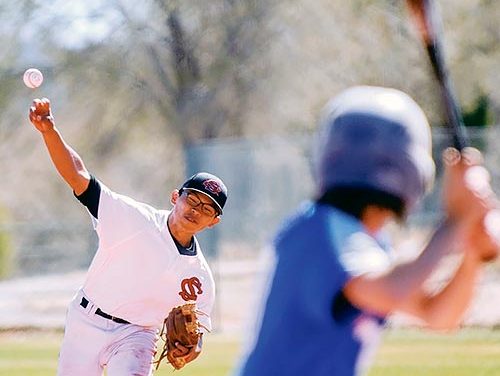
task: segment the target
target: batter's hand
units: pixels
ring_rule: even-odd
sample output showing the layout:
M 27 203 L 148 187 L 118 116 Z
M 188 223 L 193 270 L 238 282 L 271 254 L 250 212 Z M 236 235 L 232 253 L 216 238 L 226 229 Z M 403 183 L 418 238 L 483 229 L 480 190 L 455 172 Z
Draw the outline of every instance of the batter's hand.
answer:
M 500 226 L 500 212 L 497 210 L 492 210 L 484 217 L 479 218 L 473 222 L 470 223 L 463 233 L 463 242 L 464 250 L 472 254 L 481 261 L 486 262 L 495 260 L 498 256 L 500 249 L 500 240 L 499 236 Z
M 43 133 L 51 130 L 55 127 L 54 119 L 51 112 L 50 104 L 50 100 L 46 98 L 36 99 L 33 102 L 29 112 L 29 118 L 32 123 L 39 132 Z
M 471 221 L 485 215 L 488 211 L 492 209 L 496 199 L 495 195 L 490 185 L 490 176 L 483 164 L 483 159 L 481 154 L 477 149 L 471 148 L 465 148 L 461 153 L 452 147 L 445 150 L 443 157 L 445 168 L 443 183 L 443 198 L 444 208 L 447 214 L 448 218 L 458 222 L 471 220 Z
M 444 203 L 447 216 L 459 224 L 464 246 L 466 251 L 475 253 L 480 260 L 489 261 L 497 257 L 499 251 L 500 241 L 498 234 L 499 229 L 494 228 L 497 224 L 491 222 L 498 222 L 498 200 L 490 185 L 490 174 L 483 165 L 483 159 L 481 154 L 477 149 L 467 148 L 460 153 L 456 149 L 448 148 L 444 154 L 445 170 L 443 192 Z

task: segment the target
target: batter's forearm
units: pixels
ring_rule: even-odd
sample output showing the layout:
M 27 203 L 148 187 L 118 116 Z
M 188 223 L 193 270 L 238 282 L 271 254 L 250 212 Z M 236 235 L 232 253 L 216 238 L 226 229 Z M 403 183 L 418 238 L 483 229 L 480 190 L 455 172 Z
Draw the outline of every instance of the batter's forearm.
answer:
M 470 252 L 466 252 L 459 268 L 444 288 L 435 295 L 428 297 L 423 300 L 421 317 L 431 328 L 438 329 L 454 329 L 459 325 L 472 299 L 481 268 L 481 261 L 477 256 Z
M 48 152 L 55 167 L 60 175 L 64 179 L 77 195 L 78 195 L 84 192 L 88 186 L 90 176 L 81 158 L 63 139 L 61 135 L 55 127 L 54 128 L 43 133 L 42 133 Z
M 416 259 L 409 263 L 397 265 L 386 277 L 388 280 L 388 285 L 392 287 L 395 296 L 397 300 L 401 301 L 414 292 L 418 291 L 443 258 L 454 250 L 454 244 L 457 238 L 458 228 L 458 224 L 451 220 L 445 220 L 435 232 L 431 239 L 422 252 Z
M 354 278 L 348 282 L 344 288 L 344 293 L 350 302 L 356 306 L 382 315 L 386 315 L 396 310 L 410 311 L 415 314 L 415 300 L 421 290 L 423 284 L 443 257 L 452 251 L 457 231 L 457 225 L 451 221 L 445 221 L 437 230 L 424 250 L 417 259 L 407 263 L 397 265 L 382 274 L 362 275 Z

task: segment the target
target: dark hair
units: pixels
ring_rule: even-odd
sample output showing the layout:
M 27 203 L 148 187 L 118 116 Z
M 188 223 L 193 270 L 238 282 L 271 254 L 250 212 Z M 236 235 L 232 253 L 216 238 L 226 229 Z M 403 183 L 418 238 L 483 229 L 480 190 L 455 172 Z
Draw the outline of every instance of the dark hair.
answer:
M 405 208 L 403 200 L 395 195 L 372 188 L 366 187 L 343 187 L 339 186 L 330 189 L 317 200 L 318 202 L 330 205 L 359 219 L 361 219 L 364 210 L 367 206 L 372 205 L 388 209 L 394 212 L 399 219 L 405 218 Z

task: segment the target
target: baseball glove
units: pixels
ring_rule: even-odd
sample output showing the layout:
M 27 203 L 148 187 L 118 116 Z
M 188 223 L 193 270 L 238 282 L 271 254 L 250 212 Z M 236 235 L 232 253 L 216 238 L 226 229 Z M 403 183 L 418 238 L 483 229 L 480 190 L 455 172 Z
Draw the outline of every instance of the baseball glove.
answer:
M 168 361 L 175 369 L 179 370 L 187 364 L 197 358 L 201 351 L 202 337 L 201 328 L 205 328 L 208 331 L 198 320 L 198 315 L 203 313 L 197 310 L 195 302 L 188 302 L 186 304 L 174 307 L 164 321 L 163 327 L 160 334 L 165 343 L 161 353 L 156 363 L 157 370 L 162 360 L 166 357 Z

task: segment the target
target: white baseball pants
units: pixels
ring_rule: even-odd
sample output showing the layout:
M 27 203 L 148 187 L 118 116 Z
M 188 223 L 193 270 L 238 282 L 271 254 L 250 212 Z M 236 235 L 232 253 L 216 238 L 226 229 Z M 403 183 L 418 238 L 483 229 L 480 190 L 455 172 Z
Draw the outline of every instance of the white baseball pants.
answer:
M 148 376 L 153 374 L 153 359 L 156 352 L 157 329 L 139 326 L 132 324 L 121 324 L 100 316 L 95 313 L 98 308 L 92 302 L 83 292 L 79 291 L 71 303 L 68 310 L 64 337 L 59 357 L 58 376 L 102 376 L 105 367 L 107 371 L 107 376 Z M 88 303 L 85 308 L 80 304 L 84 296 Z

